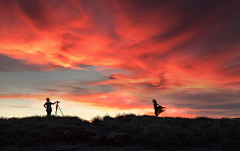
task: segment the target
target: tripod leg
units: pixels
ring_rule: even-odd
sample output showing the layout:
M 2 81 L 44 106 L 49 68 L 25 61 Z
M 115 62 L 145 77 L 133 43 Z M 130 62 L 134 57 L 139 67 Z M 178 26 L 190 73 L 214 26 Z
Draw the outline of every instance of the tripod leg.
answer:
M 57 115 L 58 103 L 56 106 L 55 116 L 57 116 Z
M 62 116 L 64 116 L 62 112 L 60 106 L 59 108 L 60 112 L 61 110 Z

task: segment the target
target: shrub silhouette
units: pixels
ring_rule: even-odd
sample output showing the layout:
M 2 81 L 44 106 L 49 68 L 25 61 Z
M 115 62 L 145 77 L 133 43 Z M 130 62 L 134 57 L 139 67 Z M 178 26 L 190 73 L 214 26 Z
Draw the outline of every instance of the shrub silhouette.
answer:
M 94 117 L 92 120 L 92 124 L 96 126 L 100 123 L 104 121 L 103 120 L 101 117 L 97 116 L 98 117 Z
M 103 117 L 103 121 L 110 121 L 114 120 L 114 118 L 109 116 L 110 115 L 106 115 Z

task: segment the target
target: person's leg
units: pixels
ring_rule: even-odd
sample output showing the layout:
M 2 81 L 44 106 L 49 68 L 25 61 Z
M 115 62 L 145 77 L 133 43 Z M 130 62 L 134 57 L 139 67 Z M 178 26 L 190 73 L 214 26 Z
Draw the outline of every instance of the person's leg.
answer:
M 47 115 L 50 116 L 51 116 L 51 111 L 47 111 Z
M 155 112 L 155 116 L 158 117 L 158 112 L 156 107 Z

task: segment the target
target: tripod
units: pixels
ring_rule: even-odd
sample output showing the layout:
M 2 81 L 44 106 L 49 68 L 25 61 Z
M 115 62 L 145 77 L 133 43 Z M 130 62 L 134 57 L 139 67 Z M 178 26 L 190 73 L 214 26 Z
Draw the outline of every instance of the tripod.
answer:
M 58 107 L 61 112 L 63 117 L 63 114 L 60 107 L 58 103 L 60 103 L 59 101 L 55 102 L 57 103 L 56 105 L 56 109 L 55 114 L 57 117 L 57 108 L 58 110 Z

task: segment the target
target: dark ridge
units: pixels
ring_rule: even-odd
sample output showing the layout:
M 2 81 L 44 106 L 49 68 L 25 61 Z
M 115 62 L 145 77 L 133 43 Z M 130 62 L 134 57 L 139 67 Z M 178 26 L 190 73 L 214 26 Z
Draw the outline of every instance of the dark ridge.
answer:
M 221 150 L 236 150 L 236 148 L 240 148 L 240 118 L 228 119 L 224 118 L 218 119 L 203 117 L 197 117 L 193 119 L 186 118 L 160 117 L 149 116 L 149 115 L 138 116 L 134 114 L 126 114 L 113 117 L 107 115 L 103 117 L 98 116 L 92 119 L 92 121 L 87 121 L 75 116 L 71 116 L 57 117 L 53 116 L 49 117 L 41 116 L 36 116 L 21 118 L 0 118 L 0 148 L 12 145 L 18 146 L 20 148 L 43 145 L 47 147 L 51 144 L 64 142 L 70 145 L 77 145 L 80 143 L 87 143 L 95 147 L 99 146 L 120 147 L 134 145 L 136 145 L 151 149 L 172 150 L 187 150 L 204 149 L 212 150 L 216 149 Z

